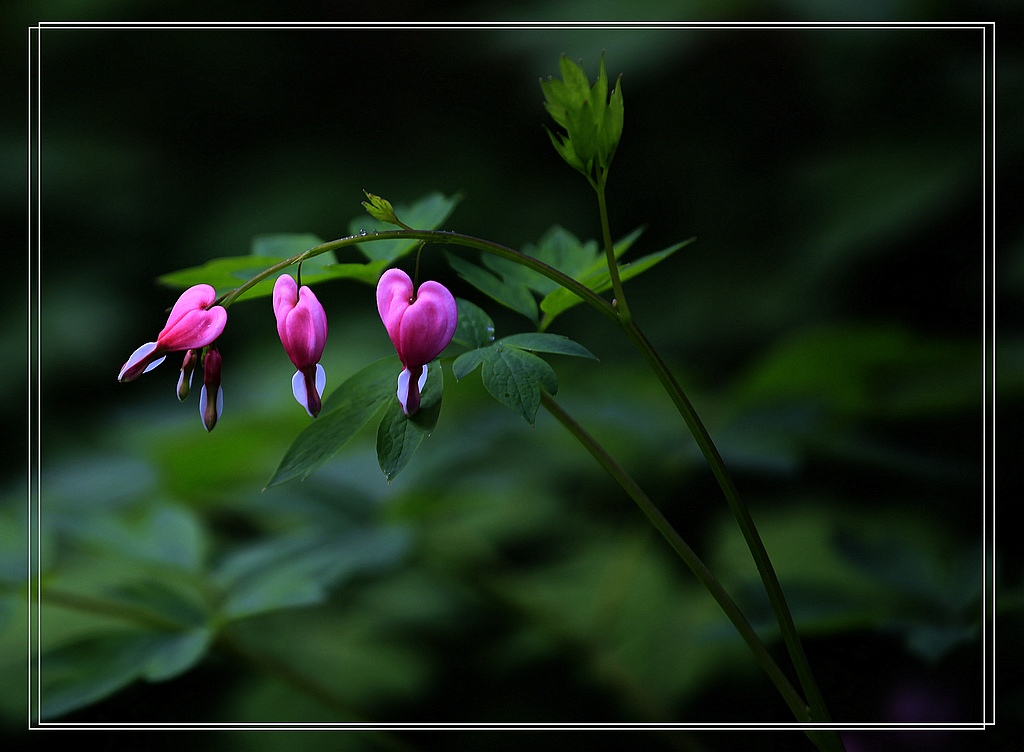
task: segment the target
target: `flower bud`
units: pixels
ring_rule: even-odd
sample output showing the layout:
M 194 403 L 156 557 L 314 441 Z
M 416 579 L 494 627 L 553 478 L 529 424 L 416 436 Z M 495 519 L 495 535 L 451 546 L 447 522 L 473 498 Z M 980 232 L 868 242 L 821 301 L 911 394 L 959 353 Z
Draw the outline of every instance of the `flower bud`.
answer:
M 195 349 L 189 349 L 185 354 L 178 381 L 177 388 L 177 394 L 179 401 L 184 401 L 187 397 L 190 391 L 191 382 L 194 370 L 198 362 L 198 356 Z
M 203 423 L 208 432 L 213 430 L 223 410 L 223 393 L 221 387 L 221 373 L 222 359 L 218 350 L 212 349 L 207 351 L 203 361 L 203 386 L 200 394 L 199 409 Z

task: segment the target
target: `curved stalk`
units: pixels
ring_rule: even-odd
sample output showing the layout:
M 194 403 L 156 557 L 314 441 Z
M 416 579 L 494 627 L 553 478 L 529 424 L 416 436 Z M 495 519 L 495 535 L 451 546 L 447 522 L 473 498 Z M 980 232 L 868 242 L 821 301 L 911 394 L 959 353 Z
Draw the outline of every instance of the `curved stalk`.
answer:
M 623 326 L 627 335 L 645 358 L 661 382 L 689 428 L 722 491 L 739 526 L 757 567 L 779 625 L 781 634 L 813 713 L 816 722 L 830 722 L 830 717 L 804 651 L 778 578 L 749 511 L 740 498 L 730 474 L 708 431 L 676 380 L 647 338 L 633 321 Z
M 631 315 L 622 290 L 612 244 L 605 194 L 605 179 L 593 185 L 597 195 L 602 233 L 609 270 L 616 292 L 620 326 L 648 362 L 669 395 L 697 443 L 724 495 L 754 560 L 778 623 L 780 631 L 802 688 L 808 700 L 815 721 L 830 722 L 830 717 L 803 648 L 778 578 L 749 511 L 741 499 L 729 473 L 709 433 L 678 383 L 653 346 L 636 324 Z
M 718 604 L 742 637 L 769 678 L 777 688 L 796 718 L 801 721 L 810 721 L 809 709 L 768 651 L 737 605 L 719 581 L 634 480 L 594 437 L 590 434 L 546 391 L 541 391 L 541 402 L 545 409 L 577 439 L 629 496 L 672 547 Z
M 477 249 L 515 262 L 539 273 L 579 296 L 583 300 L 614 321 L 619 322 L 619 313 L 613 305 L 585 285 L 562 272 L 524 253 L 500 244 L 455 232 L 432 230 L 390 230 L 364 235 L 351 236 L 327 242 L 313 247 L 280 262 L 260 272 L 238 287 L 225 294 L 218 300 L 219 304 L 226 307 L 236 300 L 243 293 L 268 277 L 292 265 L 327 252 L 338 250 L 365 242 L 400 239 L 410 239 L 433 243 L 456 245 Z

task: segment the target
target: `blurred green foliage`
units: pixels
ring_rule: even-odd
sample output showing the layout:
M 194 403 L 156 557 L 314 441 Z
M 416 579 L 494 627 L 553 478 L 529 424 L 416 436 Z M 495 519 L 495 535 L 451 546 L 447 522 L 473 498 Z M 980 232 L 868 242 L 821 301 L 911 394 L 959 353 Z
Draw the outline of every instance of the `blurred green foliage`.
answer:
M 443 226 L 523 249 L 587 248 L 599 230 L 588 189 L 550 147 L 538 79 L 556 73 L 562 51 L 595 75 L 602 49 L 610 77 L 623 73 L 626 123 L 608 184 L 614 233 L 645 226 L 622 257 L 634 261 L 696 235 L 697 239 L 630 283 L 632 313 L 669 360 L 708 425 L 762 531 L 834 717 L 841 721 L 975 721 L 981 717 L 984 419 L 998 426 L 996 499 L 1019 497 L 1024 229 L 1014 206 L 1021 199 L 1021 99 L 999 95 L 998 153 L 996 286 L 982 278 L 982 73 L 978 32 L 827 29 L 147 31 L 50 29 L 43 34 L 39 385 L 5 368 L 2 409 L 14 425 L 38 385 L 39 528 L 31 532 L 44 594 L 38 616 L 45 712 L 68 722 L 777 722 L 789 717 L 726 620 L 614 484 L 553 420 L 541 412 L 534 427 L 494 404 L 479 378 L 444 379 L 444 412 L 410 464 L 388 484 L 377 465 L 373 427 L 357 428 L 346 447 L 307 479 L 262 490 L 309 419 L 289 396 L 290 372 L 265 297 L 235 305 L 223 339 L 225 415 L 207 436 L 193 403 L 177 404 L 170 365 L 126 387 L 114 379 L 125 356 L 159 329 L 176 293 L 156 282 L 162 274 L 253 251 L 254 238 L 285 233 L 331 239 L 373 225 L 359 205 L 365 188 L 406 206 L 429 193 L 462 198 Z M 746 551 L 696 448 L 658 386 L 615 329 L 583 306 L 561 312 L 551 331 L 572 337 L 602 361 L 553 358 L 562 402 L 634 476 L 725 582 L 766 639 L 773 640 L 771 616 Z M 0 518 L 0 663 L 6 675 L 25 676 L 25 455 L 10 451 Z M 332 324 L 324 363 L 329 389 L 392 352 L 367 285 L 357 278 L 326 281 L 316 288 Z M 457 250 L 456 274 L 437 251 L 423 255 L 423 271 L 488 312 L 500 337 L 534 328 L 528 320 L 483 296 L 463 270 L 502 276 L 508 269 Z M 477 749 L 481 736 L 303 734 L 303 749 Z M 1020 636 L 1020 552 L 1000 548 L 999 660 Z M 1000 313 L 997 411 L 985 413 L 983 302 Z M 294 735 L 189 737 L 195 749 L 296 749 Z M 642 735 L 633 749 L 732 749 L 729 736 Z M 25 716 L 25 681 L 0 685 L 0 711 L 12 749 Z M 1009 31 L 997 58 L 1000 92 L 1024 80 L 1018 32 Z M 908 686 L 924 688 L 918 717 L 900 717 L 893 699 Z M 801 737 L 744 740 L 749 749 L 810 748 Z M 8 310 L 2 341 L 16 352 L 25 326 Z M 976 18 L 1019 13 L 994 1 L 977 6 Z M 1022 690 L 1002 671 L 998 690 L 1012 701 Z M 589 737 L 592 748 L 617 748 L 624 737 Z M 732 3 L 722 13 L 758 13 L 759 3 Z M 486 738 L 490 749 L 514 748 L 524 740 Z M 560 748 L 565 737 L 536 737 L 538 748 Z M 953 4 L 930 4 L 938 16 L 957 17 Z M 784 11 L 802 20 L 807 4 L 790 2 Z M 1010 701 L 999 721 L 1022 720 Z

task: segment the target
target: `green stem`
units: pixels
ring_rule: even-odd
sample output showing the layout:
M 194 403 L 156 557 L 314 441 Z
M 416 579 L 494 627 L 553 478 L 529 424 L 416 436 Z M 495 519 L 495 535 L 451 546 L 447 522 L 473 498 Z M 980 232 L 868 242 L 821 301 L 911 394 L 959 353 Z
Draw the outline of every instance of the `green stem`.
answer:
M 808 662 L 778 578 L 749 511 L 740 498 L 729 472 L 706 428 L 673 375 L 645 335 L 633 321 L 623 325 L 624 331 L 648 362 L 670 396 L 694 437 L 712 472 L 721 488 L 739 526 L 759 572 L 780 627 L 781 633 L 803 689 L 810 704 L 814 720 L 818 722 L 830 722 L 830 717 Z
M 339 250 L 365 242 L 388 240 L 412 240 L 469 247 L 513 261 L 537 272 L 572 292 L 613 321 L 619 322 L 619 313 L 614 306 L 585 285 L 562 272 L 526 254 L 506 246 L 463 234 L 445 231 L 391 230 L 365 235 L 357 235 L 326 242 L 283 260 L 260 272 L 238 287 L 221 296 L 218 303 L 226 307 L 239 298 L 242 294 L 262 281 L 294 264 L 327 252 Z
M 772 657 L 739 608 L 719 581 L 634 480 L 594 437 L 585 430 L 549 393 L 541 391 L 542 404 L 588 451 L 630 497 L 686 564 L 715 600 L 740 634 L 769 678 L 775 685 L 797 719 L 804 722 L 812 720 L 807 706 Z
M 605 249 L 607 264 L 615 298 L 614 304 L 619 316 L 620 323 L 624 325 L 628 324 L 632 318 L 627 302 L 614 251 L 614 244 L 611 237 L 609 217 L 607 209 L 605 190 L 607 175 L 607 171 L 603 171 L 599 180 L 593 184 L 598 197 L 599 212 L 603 243 Z
M 741 499 L 722 459 L 708 432 L 678 383 L 653 346 L 633 320 L 623 294 L 611 238 L 605 194 L 605 173 L 600 181 L 593 184 L 598 198 L 599 211 L 609 270 L 615 291 L 620 324 L 625 332 L 648 362 L 672 399 L 695 439 L 723 492 L 740 528 L 757 567 L 779 625 L 782 636 L 805 694 L 808 698 L 815 720 L 825 722 L 831 719 L 806 657 L 779 581 L 749 511 Z

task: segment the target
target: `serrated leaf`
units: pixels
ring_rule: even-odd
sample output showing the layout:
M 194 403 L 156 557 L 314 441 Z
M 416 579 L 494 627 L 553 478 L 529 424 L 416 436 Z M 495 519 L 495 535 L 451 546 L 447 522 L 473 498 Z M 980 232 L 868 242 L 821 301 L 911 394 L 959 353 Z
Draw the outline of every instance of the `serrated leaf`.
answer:
M 533 352 L 541 352 L 587 358 L 598 360 L 595 356 L 585 347 L 565 336 L 549 333 L 530 332 L 512 335 L 499 339 L 499 344 L 510 346 Z
M 541 388 L 553 395 L 557 392 L 557 378 L 551 366 L 539 357 L 520 349 L 497 344 L 490 348 L 483 359 L 482 377 L 485 388 L 501 403 L 523 417 L 531 425 L 535 424 L 537 411 L 540 406 Z
M 449 197 L 435 191 L 422 198 L 410 206 L 394 205 L 393 213 L 406 225 L 418 230 L 433 230 L 438 228 L 450 215 L 461 198 L 457 195 Z M 359 249 L 370 261 L 383 261 L 390 265 L 416 248 L 418 240 L 384 240 L 360 243 Z M 390 223 L 371 217 L 363 216 L 350 221 L 349 232 L 353 235 L 381 230 L 393 229 Z
M 497 302 L 525 316 L 535 323 L 538 319 L 537 302 L 527 286 L 519 281 L 502 279 L 483 268 L 452 254 L 446 254 L 450 266 L 460 277 Z
M 349 378 L 325 399 L 320 415 L 301 432 L 289 448 L 266 488 L 272 487 L 296 478 L 306 478 L 321 466 L 370 421 L 390 397 L 394 397 L 397 386 L 397 378 L 402 369 L 398 356 L 391 356 L 373 363 Z
M 471 302 L 457 297 L 458 321 L 456 330 L 453 336 L 453 341 L 466 347 L 475 348 L 487 345 L 494 341 L 494 322 L 485 311 Z
M 377 453 L 379 466 L 389 482 L 406 466 L 424 439 L 435 427 L 440 413 L 443 388 L 443 373 L 440 364 L 436 361 L 428 366 L 427 379 L 421 394 L 421 402 L 419 410 L 412 416 L 405 415 L 396 396 L 393 403 L 385 413 L 378 427 L 377 440 Z

